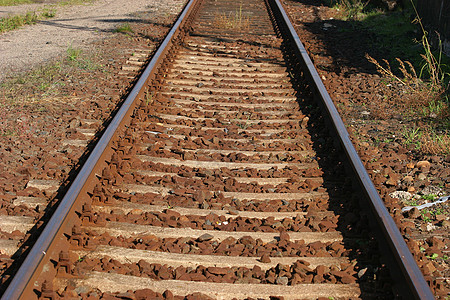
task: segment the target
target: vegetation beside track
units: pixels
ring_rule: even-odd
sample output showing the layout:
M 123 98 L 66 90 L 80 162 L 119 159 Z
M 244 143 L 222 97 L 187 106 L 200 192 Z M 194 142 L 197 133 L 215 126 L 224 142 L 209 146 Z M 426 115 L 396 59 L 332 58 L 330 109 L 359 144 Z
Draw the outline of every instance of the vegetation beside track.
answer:
M 405 127 L 402 134 L 404 146 L 413 147 L 420 155 L 433 154 L 450 154 L 450 148 L 450 59 L 443 54 L 440 41 L 431 44 L 430 34 L 423 25 L 412 2 L 409 6 L 390 11 L 386 11 L 379 7 L 371 6 L 369 2 L 358 0 L 338 0 L 327 2 L 339 11 L 339 19 L 348 23 L 356 30 L 362 30 L 371 35 L 369 49 L 376 49 L 379 54 L 377 58 L 367 55 L 367 59 L 375 65 L 378 71 L 383 77 L 385 99 L 400 105 L 404 111 L 404 117 L 409 121 L 417 121 L 417 125 Z
M 23 13 L 10 15 L 6 17 L 0 18 L 0 34 L 20 28 L 26 25 L 32 25 L 38 23 L 39 21 L 55 17 L 57 12 L 57 8 L 62 6 L 73 5 L 79 5 L 87 3 L 91 3 L 95 0 L 67 0 L 63 1 L 59 1 L 54 4 L 45 5 L 41 8 L 34 11 L 30 11 Z M 0 6 L 15 6 L 25 4 L 40 3 L 39 1 L 33 0 L 0 0 Z
M 52 9 L 44 9 L 40 12 L 28 12 L 24 14 L 15 15 L 3 18 L 0 19 L 0 34 L 9 31 L 17 29 L 25 25 L 29 25 L 36 24 L 38 21 L 46 19 L 52 18 L 56 15 L 56 10 Z

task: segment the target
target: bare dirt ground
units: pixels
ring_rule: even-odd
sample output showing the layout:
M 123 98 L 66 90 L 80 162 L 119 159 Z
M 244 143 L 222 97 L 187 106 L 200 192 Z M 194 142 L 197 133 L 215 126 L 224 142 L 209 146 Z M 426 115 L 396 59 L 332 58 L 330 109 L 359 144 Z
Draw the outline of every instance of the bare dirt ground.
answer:
M 37 11 L 47 8 L 56 8 L 56 17 L 44 20 L 35 25 L 28 26 L 0 35 L 0 82 L 10 74 L 28 70 L 35 66 L 64 53 L 70 47 L 83 48 L 93 41 L 111 36 L 116 28 L 124 23 L 134 23 L 140 20 L 139 12 L 146 11 L 151 14 L 157 15 L 167 1 L 161 0 L 152 1 L 142 0 L 129 1 L 109 0 L 99 0 L 92 3 L 88 2 L 82 5 L 64 6 L 49 3 L 31 4 L 16 6 L 0 7 L 0 18 L 18 13 L 23 14 L 29 11 Z M 162 14 L 174 13 L 170 9 Z

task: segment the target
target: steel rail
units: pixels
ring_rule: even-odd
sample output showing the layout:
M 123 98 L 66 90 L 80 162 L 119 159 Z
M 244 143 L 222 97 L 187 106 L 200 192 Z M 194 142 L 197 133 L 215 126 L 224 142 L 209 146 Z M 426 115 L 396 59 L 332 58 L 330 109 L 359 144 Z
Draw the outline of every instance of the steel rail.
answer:
M 386 239 L 397 262 L 399 267 L 402 271 L 412 295 L 417 299 L 435 299 L 426 281 L 392 217 L 391 217 L 367 172 L 357 152 L 350 139 L 345 126 L 313 63 L 296 32 L 279 0 L 268 0 L 271 8 L 277 14 L 276 21 L 281 23 L 285 28 L 291 42 L 295 45 L 295 49 L 311 86 L 316 95 L 323 104 L 345 152 L 356 174 L 364 192 L 368 198 L 371 206 L 379 225 L 382 229 Z
M 23 298 L 25 291 L 33 285 L 33 281 L 39 275 L 37 270 L 41 270 L 46 257 L 50 254 L 49 251 L 52 243 L 63 230 L 63 227 L 70 213 L 73 209 L 75 201 L 84 188 L 87 181 L 93 173 L 99 161 L 104 155 L 105 151 L 110 144 L 116 131 L 130 116 L 136 104 L 135 100 L 144 93 L 144 89 L 148 82 L 154 77 L 156 72 L 173 41 L 179 34 L 186 21 L 186 16 L 189 16 L 196 4 L 200 3 L 201 0 L 190 0 L 186 5 L 174 25 L 165 38 L 162 43 L 126 99 L 99 140 L 65 195 L 28 254 L 3 295 L 1 299 L 6 300 L 14 300 Z

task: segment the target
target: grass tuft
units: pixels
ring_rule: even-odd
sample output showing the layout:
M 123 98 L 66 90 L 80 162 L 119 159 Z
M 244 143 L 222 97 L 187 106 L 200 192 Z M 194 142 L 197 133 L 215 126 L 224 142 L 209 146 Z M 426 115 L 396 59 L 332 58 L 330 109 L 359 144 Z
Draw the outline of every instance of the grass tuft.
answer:
M 370 0 L 365 1 L 359 0 L 332 0 L 330 4 L 340 11 L 341 17 L 344 20 L 360 20 L 366 17 L 366 11 L 365 13 L 366 8 L 370 1 Z
M 29 12 L 25 14 L 11 16 L 0 19 L 0 33 L 2 33 L 13 30 L 17 29 L 25 25 L 29 25 L 36 24 L 40 20 L 51 18 L 55 16 L 55 10 L 51 9 L 44 9 L 42 12 L 38 13 L 33 12 Z
M 128 23 L 124 23 L 120 25 L 114 30 L 114 32 L 119 33 L 132 33 L 134 32 L 130 24 Z
M 35 2 L 31 0 L 0 0 L 0 6 L 13 6 L 23 4 L 29 4 Z
M 213 23 L 217 28 L 231 29 L 238 30 L 247 30 L 249 29 L 251 24 L 251 20 L 249 16 L 244 16 L 242 12 L 242 3 L 239 8 L 239 9 L 234 12 L 230 12 L 228 15 L 225 13 L 220 14 L 218 13 L 215 15 Z
M 66 51 L 67 56 L 67 62 L 74 67 L 85 70 L 95 70 L 100 68 L 101 66 L 96 64 L 88 57 L 86 57 L 81 49 L 77 48 L 73 48 L 70 44 Z
M 421 74 L 426 71 L 430 79 L 431 87 L 437 89 L 444 89 L 445 82 L 447 81 L 450 76 L 450 73 L 444 71 L 444 66 L 442 62 L 442 56 L 443 52 L 441 39 L 439 37 L 438 50 L 438 54 L 436 55 L 433 54 L 432 48 L 428 38 L 428 33 L 425 29 L 413 1 L 411 0 L 412 6 L 416 15 L 415 19 L 412 22 L 419 25 L 422 33 L 421 43 L 424 50 L 424 54 L 420 54 L 424 60 L 423 65 L 421 69 Z
M 94 2 L 96 0 L 65 0 L 67 1 L 62 1 L 57 3 L 57 6 L 62 6 L 79 5 L 90 4 Z
M 0 33 L 3 33 L 9 31 L 14 30 L 21 27 L 25 25 L 28 25 L 35 24 L 39 19 L 37 14 L 33 12 L 29 12 L 24 15 L 16 15 L 9 17 L 1 18 L 0 21 Z

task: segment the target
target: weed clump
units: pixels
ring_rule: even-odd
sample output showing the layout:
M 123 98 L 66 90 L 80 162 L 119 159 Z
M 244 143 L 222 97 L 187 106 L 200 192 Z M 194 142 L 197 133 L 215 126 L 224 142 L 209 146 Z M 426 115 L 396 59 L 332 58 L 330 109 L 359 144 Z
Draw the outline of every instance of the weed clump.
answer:
M 133 33 L 133 30 L 130 24 L 128 23 L 124 23 L 122 24 L 115 29 L 114 32 L 119 33 Z
M 365 1 L 359 0 L 336 0 L 336 3 L 331 2 L 335 5 L 335 7 L 341 12 L 343 20 L 358 20 L 364 16 L 364 11 L 368 4 L 369 4 L 370 0 Z
M 221 14 L 217 13 L 214 17 L 214 26 L 218 28 L 221 28 L 237 30 L 247 30 L 249 29 L 251 24 L 251 20 L 249 16 L 244 16 L 242 12 L 242 5 L 241 3 L 239 10 L 234 11 L 234 15 L 231 11 L 229 14 L 223 13 Z

